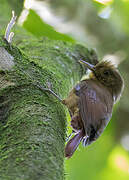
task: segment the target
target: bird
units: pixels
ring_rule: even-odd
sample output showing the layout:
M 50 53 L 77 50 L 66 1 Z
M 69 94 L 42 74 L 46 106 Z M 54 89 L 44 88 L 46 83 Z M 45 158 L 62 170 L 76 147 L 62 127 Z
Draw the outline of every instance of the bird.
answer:
M 114 104 L 119 100 L 124 87 L 124 82 L 117 68 L 109 61 L 101 61 L 94 65 L 82 60 L 78 61 L 83 64 L 91 71 L 88 78 L 86 78 L 81 81 L 77 84 L 75 86 L 70 92 L 67 98 L 61 101 L 65 105 L 66 105 L 70 113 L 71 117 L 71 125 L 75 134 L 74 137 L 71 138 L 66 145 L 65 150 L 65 157 L 70 158 L 73 154 L 79 145 L 82 140 L 84 146 L 87 146 L 97 140 L 104 130 L 110 120 L 112 116 L 112 112 Z

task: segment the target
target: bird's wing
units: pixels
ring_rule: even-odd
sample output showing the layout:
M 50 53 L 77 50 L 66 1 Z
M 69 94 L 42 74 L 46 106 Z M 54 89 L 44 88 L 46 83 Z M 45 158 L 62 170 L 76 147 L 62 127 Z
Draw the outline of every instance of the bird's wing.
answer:
M 93 84 L 92 81 L 84 81 L 82 86 L 81 84 L 78 92 L 79 100 L 79 107 L 80 115 L 82 119 L 86 133 L 90 135 L 91 131 L 91 128 L 94 128 L 97 133 L 98 129 L 105 127 L 110 118 L 112 111 L 112 99 L 110 93 L 106 91 L 106 89 L 103 91 L 102 87 L 97 86 L 94 82 Z

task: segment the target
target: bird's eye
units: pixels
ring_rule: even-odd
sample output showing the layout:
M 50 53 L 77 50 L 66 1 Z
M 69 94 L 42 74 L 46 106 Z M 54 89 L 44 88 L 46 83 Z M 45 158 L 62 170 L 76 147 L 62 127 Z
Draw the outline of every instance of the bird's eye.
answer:
M 111 73 L 107 70 L 103 72 L 105 74 L 103 75 L 109 76 L 110 74 Z

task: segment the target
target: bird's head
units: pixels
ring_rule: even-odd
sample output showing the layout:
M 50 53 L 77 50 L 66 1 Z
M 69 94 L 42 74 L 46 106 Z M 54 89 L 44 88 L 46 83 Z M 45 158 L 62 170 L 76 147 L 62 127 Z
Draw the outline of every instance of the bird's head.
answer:
M 118 70 L 117 69 L 111 62 L 107 61 L 102 61 L 98 63 L 95 65 L 90 64 L 82 60 L 79 61 L 79 62 L 85 65 L 87 68 L 91 70 L 90 78 L 92 78 L 98 81 L 106 87 L 112 92 L 113 96 L 113 97 L 115 100 L 116 101 L 120 96 L 123 88 L 124 82 L 123 84 L 123 80 Z

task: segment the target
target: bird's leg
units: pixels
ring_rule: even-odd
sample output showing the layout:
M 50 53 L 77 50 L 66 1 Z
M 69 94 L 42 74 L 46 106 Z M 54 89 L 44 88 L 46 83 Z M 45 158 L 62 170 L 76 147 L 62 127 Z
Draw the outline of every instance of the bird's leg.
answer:
M 72 131 L 68 137 L 66 138 L 66 142 L 68 142 L 75 132 L 73 129 Z
M 84 137 L 82 143 L 82 144 L 84 147 L 88 145 L 89 137 L 88 135 Z
M 12 37 L 13 39 L 14 34 L 15 33 L 11 32 L 11 30 L 14 25 L 16 21 L 17 15 L 16 17 L 14 11 L 12 11 L 12 17 L 10 21 L 7 26 L 4 37 L 8 43 L 11 43 L 12 41 Z

